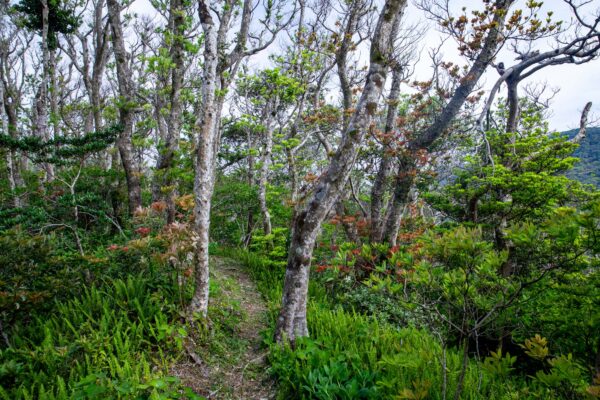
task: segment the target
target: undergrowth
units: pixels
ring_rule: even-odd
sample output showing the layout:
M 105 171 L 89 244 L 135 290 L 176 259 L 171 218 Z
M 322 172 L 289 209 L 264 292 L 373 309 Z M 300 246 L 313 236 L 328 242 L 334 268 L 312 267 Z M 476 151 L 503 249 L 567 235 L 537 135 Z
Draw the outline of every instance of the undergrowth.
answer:
M 182 387 L 177 378 L 167 376 L 167 369 L 174 354 L 179 352 L 188 333 L 185 326 L 174 323 L 176 310 L 169 292 L 153 286 L 154 282 L 141 275 L 110 281 L 85 289 L 82 295 L 74 299 L 56 302 L 50 315 L 44 313 L 35 317 L 26 324 L 15 326 L 11 333 L 12 346 L 0 351 L 0 398 L 7 400 L 24 399 L 168 399 L 178 398 L 199 399 L 191 390 Z
M 270 330 L 266 333 L 270 347 L 271 372 L 279 383 L 281 399 L 435 399 L 452 398 L 463 357 L 458 349 L 443 349 L 435 337 L 426 331 L 408 327 L 401 329 L 385 322 L 344 309 L 339 305 L 334 304 L 323 287 L 317 282 L 311 282 L 308 318 L 310 337 L 297 341 L 294 347 L 276 345 L 271 340 L 281 298 L 281 291 L 284 274 L 284 266 L 247 251 L 230 249 L 219 251 L 223 255 L 237 259 L 244 264 L 268 303 L 270 312 Z M 461 398 L 468 399 L 511 399 L 534 398 L 516 381 L 498 379 L 490 374 L 475 361 L 470 361 L 464 381 L 465 389 Z

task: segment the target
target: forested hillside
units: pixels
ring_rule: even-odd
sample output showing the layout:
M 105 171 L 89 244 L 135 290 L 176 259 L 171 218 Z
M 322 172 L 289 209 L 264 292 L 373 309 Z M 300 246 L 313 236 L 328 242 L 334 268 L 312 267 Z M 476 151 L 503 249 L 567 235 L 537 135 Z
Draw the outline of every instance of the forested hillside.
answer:
M 590 128 L 585 139 L 582 140 L 578 149 L 576 149 L 573 155 L 581 160 L 567 174 L 570 178 L 578 180 L 584 183 L 595 185 L 597 188 L 600 184 L 600 128 Z M 572 131 L 564 132 L 570 137 L 576 136 L 577 130 L 573 130 Z
M 469 0 L 131 0 L 8 0 L 0 3 L 0 400 L 19 399 L 589 399 L 600 398 L 600 164 L 600 128 L 596 128 L 597 76 L 586 76 L 590 89 L 578 91 L 578 128 L 563 135 L 547 116 L 562 108 L 554 85 L 570 90 L 564 70 L 577 77 L 590 66 L 600 67 L 600 3 L 586 0 Z M 543 74 L 559 71 L 555 82 L 544 82 Z

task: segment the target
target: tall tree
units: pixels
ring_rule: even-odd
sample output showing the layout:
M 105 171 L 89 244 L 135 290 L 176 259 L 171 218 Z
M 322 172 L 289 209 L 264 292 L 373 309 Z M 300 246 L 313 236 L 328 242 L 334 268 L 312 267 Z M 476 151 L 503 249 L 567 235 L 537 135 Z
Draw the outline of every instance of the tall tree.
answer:
M 19 72 L 24 70 L 24 58 L 30 39 L 24 37 L 17 27 L 9 21 L 6 8 L 0 5 L 0 20 L 3 25 L 0 31 L 0 122 L 1 130 L 15 140 L 19 138 L 19 111 L 22 102 L 24 80 Z M 17 150 L 8 150 L 6 156 L 9 184 L 13 197 L 13 206 L 18 207 L 23 206 L 23 200 L 18 192 L 25 185 L 22 175 L 24 157 Z
M 41 61 L 42 71 L 40 83 L 36 95 L 34 109 L 34 118 L 32 122 L 32 127 L 35 135 L 44 140 L 49 140 L 51 135 L 48 128 L 49 120 L 49 104 L 56 112 L 56 88 L 50 86 L 56 83 L 56 51 L 58 47 L 59 38 L 58 34 L 65 34 L 72 33 L 79 24 L 79 20 L 68 6 L 58 1 L 50 2 L 46 0 L 23 0 L 14 7 L 19 12 L 23 15 L 23 24 L 30 29 L 40 33 L 40 44 L 42 51 Z M 49 163 L 44 163 L 43 167 L 46 173 L 46 180 L 51 181 L 54 177 L 54 166 Z
M 189 29 L 189 20 L 185 14 L 186 8 L 183 0 L 171 0 L 169 6 L 168 25 L 165 34 L 165 42 L 168 46 L 170 63 L 167 73 L 167 85 L 168 97 L 166 107 L 167 112 L 165 132 L 160 139 L 161 142 L 158 149 L 158 157 L 153 184 L 153 200 L 156 201 L 164 197 L 167 203 L 167 222 L 173 222 L 175 212 L 174 199 L 176 195 L 170 170 L 173 165 L 181 133 L 182 117 L 182 102 L 181 98 L 186 67 L 185 58 L 186 33 Z M 163 196 L 161 191 L 165 186 L 169 194 Z M 162 107 L 157 116 L 158 120 L 162 118 Z
M 232 0 L 227 0 L 218 11 L 214 11 L 205 0 L 199 0 L 198 5 L 200 20 L 204 34 L 204 43 L 202 73 L 201 103 L 194 131 L 197 138 L 195 153 L 195 169 L 194 192 L 195 203 L 193 215 L 196 238 L 195 292 L 190 305 L 190 312 L 206 316 L 209 296 L 209 256 L 208 252 L 211 204 L 215 180 L 216 158 L 220 142 L 220 122 L 226 92 L 235 76 L 241 62 L 248 57 L 265 49 L 273 42 L 280 31 L 287 26 L 292 17 L 286 20 L 281 15 L 283 2 L 270 2 L 266 3 L 265 16 L 259 21 L 267 27 L 258 37 L 249 33 L 255 9 L 251 0 L 245 0 L 241 6 L 241 15 L 238 10 L 239 4 Z M 235 44 L 230 52 L 226 53 L 231 35 L 235 37 Z M 230 31 L 239 14 L 239 28 L 235 34 Z M 255 38 L 253 47 L 248 41 L 251 37 Z M 269 33 L 265 38 L 265 32 Z
M 363 138 L 372 125 L 378 106 L 379 99 L 384 87 L 391 59 L 393 42 L 406 5 L 406 0 L 387 0 L 381 10 L 371 43 L 370 54 L 370 64 L 363 92 L 354 112 L 349 120 L 338 149 L 332 157 L 328 167 L 318 180 L 313 196 L 304 209 L 295 217 L 283 290 L 282 305 L 277 322 L 275 337 L 278 342 L 286 340 L 294 341 L 298 338 L 308 334 L 306 314 L 309 272 L 314 245 L 322 223 L 338 199 L 350 173 Z
M 136 102 L 134 98 L 132 77 L 128 61 L 128 53 L 125 47 L 123 28 L 121 17 L 121 6 L 117 0 L 107 0 L 108 14 L 112 32 L 112 42 L 116 65 L 119 97 L 119 120 L 122 130 L 117 142 L 119 152 L 127 183 L 128 201 L 129 211 L 131 214 L 142 205 L 140 178 L 133 153 L 132 135 L 133 135 Z
M 399 166 L 396 177 L 394 194 L 383 237 L 390 245 L 395 245 L 400 224 L 400 218 L 416 176 L 416 153 L 428 149 L 446 131 L 473 91 L 486 69 L 493 61 L 499 47 L 504 42 L 505 22 L 510 8 L 514 2 L 513 0 L 497 0 L 492 3 L 486 2 L 486 12 L 480 14 L 482 20 L 476 19 L 477 25 L 471 38 L 467 39 L 464 32 L 465 22 L 461 19 L 454 21 L 448 16 L 442 20 L 442 24 L 449 26 L 452 34 L 460 38 L 460 47 L 462 52 L 473 59 L 473 63 L 465 75 L 461 78 L 458 86 L 448 101 L 436 115 L 432 123 L 422 131 L 415 133 L 402 153 L 399 157 Z M 425 3 L 432 10 L 436 10 L 432 4 Z M 445 9 L 448 10 L 447 3 Z

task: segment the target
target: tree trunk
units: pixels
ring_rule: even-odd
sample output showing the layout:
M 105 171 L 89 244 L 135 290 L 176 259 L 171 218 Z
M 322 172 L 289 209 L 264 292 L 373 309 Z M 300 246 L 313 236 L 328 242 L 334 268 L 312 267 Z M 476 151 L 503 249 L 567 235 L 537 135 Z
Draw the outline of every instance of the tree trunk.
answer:
M 381 242 L 383 239 L 385 222 L 384 217 L 385 202 L 384 198 L 386 191 L 386 187 L 394 166 L 395 153 L 396 147 L 395 143 L 396 139 L 393 135 L 394 130 L 398 113 L 398 101 L 400 94 L 400 87 L 402 75 L 402 70 L 399 66 L 393 69 L 392 82 L 390 93 L 388 97 L 388 108 L 386 117 L 385 134 L 390 136 L 384 139 L 381 160 L 377 174 L 371 192 L 371 206 L 370 215 L 371 223 L 370 242 Z
M 118 0 L 107 0 L 108 13 L 110 22 L 112 29 L 112 41 L 116 64 L 119 92 L 121 99 L 121 104 L 119 108 L 119 113 L 120 123 L 123 129 L 119 136 L 117 143 L 118 148 L 125 174 L 127 185 L 129 208 L 130 215 L 142 205 L 141 194 L 141 188 L 139 174 L 133 154 L 132 136 L 134 123 L 134 113 L 133 108 L 135 104 L 133 93 L 132 75 L 127 60 L 127 53 L 125 48 L 120 13 L 120 6 Z
M 405 209 L 416 172 L 416 166 L 412 157 L 407 154 L 403 154 L 400 158 L 397 174 L 396 175 L 394 193 L 388 212 L 383 239 L 392 247 L 397 245 L 397 239 L 403 214 Z
M 251 130 L 246 128 L 246 137 L 248 153 L 247 162 L 248 162 L 247 181 L 248 187 L 252 188 L 254 184 L 254 170 L 255 166 L 253 154 L 251 150 L 254 145 L 252 138 Z M 254 211 L 251 205 L 248 209 L 247 220 L 247 224 L 246 233 L 242 240 L 244 247 L 247 248 L 251 244 L 253 236 L 254 223 Z
M 262 218 L 264 235 L 270 235 L 272 231 L 270 214 L 268 209 L 266 196 L 267 188 L 267 181 L 271 158 L 273 144 L 274 118 L 277 106 L 277 101 L 273 100 L 266 107 L 265 130 L 264 145 L 261 160 L 261 165 L 259 183 L 259 202 Z
M 42 33 L 41 37 L 42 57 L 42 78 L 36 95 L 35 104 L 35 109 L 34 132 L 36 136 L 45 141 L 49 139 L 48 120 L 48 89 L 51 72 L 48 37 L 49 21 L 49 8 L 47 0 L 41 0 L 42 10 Z M 46 173 L 45 180 L 50 183 L 54 178 L 54 168 L 52 164 L 48 163 L 43 163 L 42 167 Z
M 174 198 L 178 193 L 173 187 L 173 181 L 169 171 L 173 166 L 173 161 L 178 147 L 181 125 L 181 114 L 182 110 L 181 97 L 185 70 L 184 63 L 184 37 L 185 23 L 184 6 L 182 0 L 171 0 L 170 9 L 171 27 L 173 35 L 173 42 L 170 49 L 170 54 L 173 64 L 170 74 L 171 82 L 171 87 L 169 99 L 170 105 L 170 109 L 167 120 L 166 135 L 164 139 L 164 145 L 159 154 L 159 158 L 157 164 L 158 178 L 153 184 L 158 187 L 158 192 L 160 192 L 160 186 L 165 186 L 169 187 L 169 193 L 166 197 L 167 209 L 167 223 L 173 223 L 175 214 Z
M 506 126 L 506 133 L 512 136 L 512 140 L 514 143 L 514 135 L 516 134 L 518 121 L 519 117 L 519 108 L 518 85 L 519 81 L 508 78 L 506 81 L 508 88 L 508 95 L 507 100 L 508 110 L 508 114 Z
M 464 341 L 462 350 L 463 352 L 461 367 L 459 374 L 457 385 L 454 395 L 454 400 L 460 400 L 463 389 L 464 384 L 464 380 L 468 366 L 468 338 L 463 338 Z
M 216 148 L 218 144 L 218 129 L 220 113 L 219 104 L 217 93 L 220 89 L 220 80 L 217 75 L 218 57 L 217 34 L 215 24 L 208 8 L 204 1 L 199 1 L 199 7 L 200 17 L 204 33 L 204 52 L 202 90 L 202 105 L 195 129 L 199 136 L 196 146 L 196 159 L 194 187 L 195 206 L 193 212 L 196 241 L 195 290 L 189 309 L 190 313 L 197 313 L 205 318 L 208 312 L 209 290 L 209 242 L 210 212 L 214 183 L 215 172 Z
M 103 10 L 104 0 L 99 0 L 96 5 L 94 12 L 94 30 L 95 48 L 94 61 L 92 69 L 92 78 L 90 88 L 90 100 L 92 107 L 95 130 L 100 131 L 103 127 L 101 90 L 105 68 L 108 60 L 109 27 L 103 23 Z
M 13 139 L 17 139 L 18 135 L 17 131 L 18 117 L 17 110 L 18 104 L 15 102 L 19 101 L 9 93 L 9 88 L 2 85 L 2 96 L 0 99 L 6 119 L 2 118 L 2 124 L 6 129 L 8 133 Z M 17 193 L 18 189 L 25 186 L 25 184 L 21 174 L 21 162 L 19 153 L 15 150 L 10 150 L 7 154 L 7 163 L 10 187 L 14 197 L 13 204 L 17 208 L 23 205 L 21 198 Z
M 492 27 L 485 38 L 483 46 L 467 74 L 463 79 L 448 103 L 436 117 L 432 124 L 423 132 L 410 142 L 407 150 L 413 152 L 429 148 L 448 128 L 475 87 L 488 65 L 492 62 L 502 38 L 501 32 L 508 10 L 515 0 L 496 0 L 496 9 L 505 11 L 495 13 Z M 400 222 L 401 211 L 416 177 L 416 168 L 415 161 L 408 159 L 413 156 L 407 154 L 405 159 L 400 164 L 395 191 L 394 209 L 389 212 L 385 236 L 390 244 L 395 245 L 396 238 Z
M 370 64 L 364 89 L 355 111 L 349 121 L 338 149 L 331 159 L 329 166 L 318 181 L 312 198 L 305 208 L 295 217 L 283 290 L 282 305 L 277 322 L 275 338 L 278 342 L 289 340 L 294 343 L 297 337 L 307 336 L 306 309 L 309 273 L 313 248 L 322 223 L 337 200 L 346 183 L 358 152 L 359 147 L 366 132 L 372 126 L 378 105 L 378 101 L 383 90 L 388 70 L 388 63 L 392 50 L 392 46 L 400 19 L 406 4 L 406 0 L 387 0 L 380 15 L 371 45 Z
M 5 155 L 6 159 L 7 175 L 9 186 L 10 191 L 13 197 L 13 204 L 16 208 L 20 207 L 20 201 L 17 193 L 17 187 L 15 177 L 16 174 L 15 171 L 16 170 L 14 162 L 14 151 L 7 149 Z M 5 116 L 5 109 L 4 102 L 6 97 L 4 93 L 4 85 L 0 85 L 0 132 L 3 132 L 7 130 L 6 127 L 8 124 L 8 120 Z
M 50 81 L 50 87 L 51 89 L 49 94 L 50 106 L 50 112 L 52 116 L 52 131 L 54 137 L 59 137 L 61 132 L 60 133 L 59 112 L 59 107 L 57 73 L 56 69 L 57 65 L 56 54 L 56 50 L 54 50 L 49 52 Z

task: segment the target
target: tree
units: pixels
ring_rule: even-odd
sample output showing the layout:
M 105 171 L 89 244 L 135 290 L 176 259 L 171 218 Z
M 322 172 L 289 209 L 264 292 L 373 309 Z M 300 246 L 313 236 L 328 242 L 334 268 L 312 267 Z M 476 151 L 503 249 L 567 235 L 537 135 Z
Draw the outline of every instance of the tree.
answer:
M 167 223 L 174 222 L 175 207 L 173 198 L 177 195 L 170 170 L 172 168 L 178 146 L 181 133 L 182 119 L 182 95 L 186 66 L 186 46 L 190 48 L 191 43 L 186 39 L 186 35 L 190 28 L 191 22 L 190 17 L 186 18 L 185 13 L 187 4 L 181 0 L 171 0 L 169 4 L 168 25 L 165 31 L 165 45 L 168 49 L 166 80 L 164 90 L 168 92 L 168 98 L 164 102 L 160 93 L 156 97 L 160 99 L 158 106 L 157 120 L 165 119 L 164 129 L 160 129 L 160 142 L 158 158 L 154 175 L 152 192 L 153 200 L 157 201 L 165 197 L 167 204 Z M 165 65 L 165 60 L 161 59 L 156 63 L 160 66 Z M 162 195 L 162 187 L 169 193 L 165 196 Z M 159 126 L 164 125 L 159 122 Z M 167 114 L 166 118 L 162 115 Z
M 379 97 L 382 93 L 391 59 L 392 44 L 407 2 L 400 0 L 389 0 L 383 5 L 372 39 L 370 53 L 370 64 L 363 92 L 354 112 L 349 120 L 339 147 L 332 157 L 328 167 L 318 180 L 314 194 L 306 206 L 293 220 L 293 232 L 289 250 L 284 284 L 281 310 L 278 317 L 275 337 L 278 342 L 289 340 L 293 342 L 298 338 L 307 335 L 306 312 L 309 272 L 314 244 L 322 223 L 331 208 L 339 198 L 341 191 L 345 185 L 357 154 L 360 143 L 371 125 L 378 106 Z
M 23 24 L 29 29 L 40 33 L 42 53 L 41 61 L 42 65 L 42 76 L 36 97 L 33 130 L 37 136 L 45 140 L 50 140 L 50 134 L 48 128 L 49 116 L 48 97 L 51 92 L 50 103 L 52 111 L 56 112 L 56 91 L 54 87 L 56 83 L 56 52 L 59 40 L 58 33 L 66 34 L 71 33 L 79 26 L 79 21 L 74 14 L 72 9 L 58 1 L 42 0 L 38 2 L 34 0 L 23 0 L 13 8 L 23 14 Z M 54 175 L 53 164 L 43 164 L 47 181 L 51 181 Z M 58 134 L 56 124 L 54 134 Z
M 268 27 L 269 36 L 265 37 L 264 32 L 255 39 L 255 47 L 249 44 L 250 28 L 254 11 L 251 0 L 245 0 L 242 5 L 240 15 L 237 2 L 228 0 L 215 15 L 205 0 L 201 0 L 197 4 L 204 37 L 201 96 L 202 100 L 194 130 L 196 137 L 194 195 L 195 200 L 194 213 L 194 226 L 197 237 L 196 247 L 195 292 L 190 307 L 190 312 L 206 316 L 208 305 L 209 281 L 209 257 L 208 253 L 211 203 L 215 180 L 216 158 L 220 141 L 220 120 L 226 93 L 241 63 L 244 59 L 265 49 L 274 41 L 278 33 L 287 26 L 292 17 L 285 21 L 281 13 L 283 2 L 268 2 L 265 11 L 265 18 L 260 21 Z M 224 51 L 228 48 L 231 26 L 238 14 L 240 18 L 239 30 L 235 33 L 235 44 L 229 54 Z
M 2 14 L 0 14 L 3 27 L 0 31 L 1 35 L 0 42 L 0 130 L 16 140 L 19 136 L 19 111 L 22 102 L 24 81 L 18 72 L 24 63 L 24 57 L 30 38 L 23 36 L 21 30 L 10 21 L 4 7 L 0 5 Z M 13 205 L 17 208 L 25 204 L 19 192 L 25 185 L 22 174 L 24 168 L 23 161 L 23 155 L 16 151 L 10 149 L 6 154 L 6 160 L 9 185 L 13 198 Z
M 504 39 L 504 24 L 513 1 L 498 0 L 492 3 L 487 3 L 483 12 L 478 12 L 474 20 L 472 30 L 467 31 L 467 17 L 455 19 L 449 15 L 441 17 L 437 14 L 436 18 L 441 19 L 442 26 L 446 26 L 451 34 L 460 39 L 462 51 L 473 60 L 472 65 L 464 75 L 460 77 L 459 83 L 448 101 L 436 114 L 432 122 L 420 132 L 414 132 L 412 137 L 407 138 L 408 142 L 403 153 L 399 157 L 399 163 L 392 205 L 393 209 L 388 215 L 384 237 L 393 246 L 396 242 L 401 214 L 416 176 L 416 153 L 426 150 L 445 132 L 473 91 L 486 69 L 492 62 L 498 50 Z M 448 7 L 440 6 L 425 2 L 424 7 L 434 14 L 436 10 L 448 10 Z
M 123 28 L 121 21 L 121 6 L 117 0 L 107 0 L 108 14 L 112 31 L 112 38 L 113 48 L 116 64 L 119 94 L 119 122 L 122 127 L 122 131 L 117 142 L 119 152 L 127 183 L 129 213 L 131 214 L 142 205 L 141 187 L 137 164 L 133 156 L 133 147 L 132 138 L 134 126 L 134 115 L 136 103 L 133 91 L 134 90 L 131 73 L 128 61 L 128 54 L 125 46 Z

